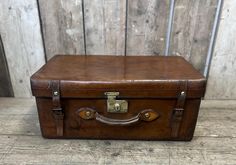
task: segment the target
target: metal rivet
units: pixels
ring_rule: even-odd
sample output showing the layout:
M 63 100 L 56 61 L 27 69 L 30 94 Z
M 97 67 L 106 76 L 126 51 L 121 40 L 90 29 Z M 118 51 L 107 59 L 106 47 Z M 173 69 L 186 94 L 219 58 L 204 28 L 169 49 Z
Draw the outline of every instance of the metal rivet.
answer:
M 91 116 L 91 112 L 90 111 L 86 111 L 85 114 L 88 118 L 89 117 Z
M 150 114 L 148 112 L 144 114 L 146 118 L 149 118 L 150 116 Z
M 183 91 L 182 90 L 181 95 L 184 95 L 186 93 Z
M 56 96 L 59 94 L 58 91 L 56 91 L 53 93 L 55 97 Z

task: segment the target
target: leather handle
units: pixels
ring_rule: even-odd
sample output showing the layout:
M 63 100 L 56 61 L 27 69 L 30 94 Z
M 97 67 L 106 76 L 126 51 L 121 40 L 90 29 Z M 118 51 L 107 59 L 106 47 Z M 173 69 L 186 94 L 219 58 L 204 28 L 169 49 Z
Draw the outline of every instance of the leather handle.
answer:
M 96 114 L 96 120 L 102 123 L 110 125 L 115 125 L 122 126 L 134 124 L 138 122 L 139 120 L 139 115 L 136 115 L 136 116 L 129 119 L 117 120 L 119 119 L 111 119 L 103 116 L 97 113 Z
M 79 116 L 81 118 L 85 120 L 90 120 L 95 119 L 95 120 L 100 122 L 104 124 L 118 126 L 125 126 L 134 124 L 139 122 L 140 121 L 144 121 L 148 122 L 152 121 L 156 119 L 160 116 L 158 113 L 151 109 L 147 109 L 140 112 L 140 113 L 133 117 L 128 119 L 116 119 L 108 118 L 104 116 L 101 115 L 93 109 L 91 108 L 85 107 L 78 109 L 77 113 Z

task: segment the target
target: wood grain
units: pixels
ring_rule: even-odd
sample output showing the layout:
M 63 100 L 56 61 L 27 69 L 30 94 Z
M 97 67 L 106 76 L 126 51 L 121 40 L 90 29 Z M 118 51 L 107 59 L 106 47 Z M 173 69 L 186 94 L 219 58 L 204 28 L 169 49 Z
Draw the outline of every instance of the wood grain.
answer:
M 201 109 L 199 113 L 199 119 L 198 117 L 197 127 L 194 136 L 199 136 L 218 137 L 236 137 L 236 131 L 235 133 L 236 127 L 236 118 L 235 120 L 236 114 L 234 113 L 235 109 L 229 109 L 225 110 L 219 109 Z M 228 113 L 230 114 L 225 114 Z
M 1 23 L 0 24 L 0 30 L 4 46 L 5 52 L 10 74 L 12 84 L 15 97 L 31 97 L 31 93 L 29 77 L 45 63 L 43 46 L 40 32 L 40 28 L 38 10 L 36 0 L 26 0 L 22 1 L 14 0 L 9 1 L 1 1 L 0 8 L 1 13 L 0 16 Z
M 171 37 L 170 50 L 170 54 L 175 55 L 179 55 L 183 56 L 197 69 L 202 72 L 203 72 L 209 44 L 210 39 L 211 35 L 212 26 L 213 26 L 215 11 L 216 13 L 217 0 L 177 0 L 175 5 L 173 23 L 173 28 Z
M 201 109 L 233 109 L 231 110 L 236 109 L 236 101 L 234 100 L 226 100 L 228 101 L 224 100 L 205 100 L 207 101 L 202 100 L 201 105 Z
M 235 40 L 236 34 L 236 20 L 235 16 L 236 12 L 236 1 L 224 1 L 220 23 L 216 42 L 211 63 L 208 81 L 206 94 L 205 99 L 236 99 L 236 62 L 236 58 L 235 54 L 236 50 L 236 44 Z
M 198 164 L 221 164 L 234 165 L 236 161 L 235 155 L 236 153 L 236 138 L 235 134 L 236 126 L 235 121 L 236 113 L 233 107 L 236 105 L 235 101 L 224 101 L 224 109 L 221 107 L 222 101 L 204 101 L 200 112 L 195 136 L 191 142 L 141 141 L 130 141 L 124 140 L 122 141 L 116 140 L 57 140 L 43 139 L 40 134 L 36 111 L 35 101 L 31 99 L 0 98 L 0 164 L 117 164 L 153 164 L 174 165 L 183 164 L 181 165 Z
M 234 155 L 235 153 L 235 147 L 236 139 L 224 138 L 212 138 L 206 137 L 198 138 L 194 138 L 192 142 L 188 143 L 184 142 L 153 142 L 143 141 L 141 144 L 140 141 L 114 141 L 106 140 L 108 141 L 81 140 L 77 141 L 69 140 L 51 140 L 43 139 L 38 136 L 7 136 L 1 135 L 0 137 L 1 141 L 0 146 L 4 146 L 4 147 L 0 154 L 2 157 L 0 161 L 3 163 L 15 164 L 15 161 L 27 164 L 114 164 L 114 162 L 121 164 L 154 164 L 175 165 L 180 164 L 184 165 L 193 164 L 222 164 L 233 165 L 236 160 Z M 7 141 L 8 143 L 7 147 L 4 145 Z
M 56 54 L 85 54 L 84 43 L 83 23 L 82 8 L 82 0 L 63 0 L 57 1 L 39 0 L 39 4 L 40 12 L 42 23 L 42 27 L 45 45 L 47 59 L 49 59 Z
M 167 28 L 169 11 L 169 0 L 151 0 L 147 1 L 139 0 L 129 0 L 128 3 L 127 27 L 127 46 L 126 44 L 127 49 L 126 51 L 127 55 L 163 55 L 165 50 L 165 44 Z
M 113 0 L 88 0 L 90 1 L 85 0 L 84 3 L 85 30 L 86 44 L 86 51 L 88 55 L 92 54 L 113 55 L 124 55 L 125 51 L 125 30 L 126 4 L 126 0 L 115 1 Z
M 0 75 L 0 97 L 9 97 L 14 96 L 14 95 L 11 82 L 9 72 L 7 63 L 5 55 L 4 48 L 1 37 L 0 35 L 0 72 L 1 70 Z

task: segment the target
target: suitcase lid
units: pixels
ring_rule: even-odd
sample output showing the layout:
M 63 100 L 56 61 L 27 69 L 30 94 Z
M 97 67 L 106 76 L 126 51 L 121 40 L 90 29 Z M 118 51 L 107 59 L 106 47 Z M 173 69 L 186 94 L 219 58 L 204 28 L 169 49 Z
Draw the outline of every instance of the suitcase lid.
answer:
M 39 97 L 52 97 L 51 80 L 60 80 L 60 93 L 61 97 L 78 98 L 106 98 L 105 92 L 119 92 L 119 97 L 130 98 L 171 98 L 178 97 L 181 88 L 180 86 L 181 82 L 186 81 L 187 83 L 187 98 L 199 98 L 204 96 L 206 83 L 206 79 L 183 58 L 178 56 L 102 56 L 56 55 L 45 64 L 41 69 L 31 76 L 31 86 L 33 95 Z

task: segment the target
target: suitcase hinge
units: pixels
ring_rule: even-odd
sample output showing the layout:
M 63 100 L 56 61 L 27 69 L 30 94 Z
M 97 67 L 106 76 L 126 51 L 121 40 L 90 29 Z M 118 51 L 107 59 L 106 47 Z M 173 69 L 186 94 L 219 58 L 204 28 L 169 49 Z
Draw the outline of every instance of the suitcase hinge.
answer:
M 61 107 L 60 96 L 60 81 L 58 80 L 53 80 L 51 81 L 52 97 L 52 103 L 53 107 L 52 110 L 53 116 L 55 120 L 57 129 L 57 136 L 63 136 L 63 127 L 64 113 Z
M 184 107 L 186 98 L 187 86 L 187 81 L 180 81 L 180 90 L 179 95 L 177 99 L 176 105 L 173 111 L 172 120 L 172 137 L 178 137 L 179 130 L 183 116 L 184 112 Z

